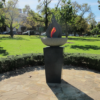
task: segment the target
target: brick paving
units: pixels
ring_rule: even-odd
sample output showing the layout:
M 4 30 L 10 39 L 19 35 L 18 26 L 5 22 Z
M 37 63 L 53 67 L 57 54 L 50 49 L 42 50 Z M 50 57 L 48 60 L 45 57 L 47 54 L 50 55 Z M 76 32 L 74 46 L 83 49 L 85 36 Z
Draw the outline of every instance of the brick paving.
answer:
M 70 66 L 65 65 L 63 68 L 62 73 L 62 80 L 61 84 L 47 84 L 45 78 L 45 73 L 44 66 L 38 66 L 30 67 L 19 69 L 15 71 L 5 72 L 7 73 L 0 74 L 0 100 L 100 100 L 100 72 L 94 71 L 95 70 L 90 70 L 85 68 Z

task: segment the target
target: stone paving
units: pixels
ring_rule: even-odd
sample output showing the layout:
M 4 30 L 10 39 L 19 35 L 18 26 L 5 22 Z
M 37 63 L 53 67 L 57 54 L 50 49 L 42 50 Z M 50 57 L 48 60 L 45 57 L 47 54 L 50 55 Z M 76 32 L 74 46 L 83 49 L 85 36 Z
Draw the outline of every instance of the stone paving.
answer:
M 95 70 L 90 70 L 85 68 L 70 66 L 65 65 L 63 68 L 62 73 L 62 80 L 61 84 L 47 84 L 45 78 L 45 73 L 44 66 L 37 66 L 24 68 L 14 71 L 8 72 L 1 74 L 0 75 L 0 100 L 100 100 L 100 72 L 94 71 Z

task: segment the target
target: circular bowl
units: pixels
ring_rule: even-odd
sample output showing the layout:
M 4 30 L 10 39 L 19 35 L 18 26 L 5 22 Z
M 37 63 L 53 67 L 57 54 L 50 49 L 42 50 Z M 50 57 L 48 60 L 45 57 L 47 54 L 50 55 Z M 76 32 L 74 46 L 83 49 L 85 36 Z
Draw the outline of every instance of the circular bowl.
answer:
M 63 45 L 67 42 L 67 38 L 51 38 L 43 37 L 45 38 L 41 38 L 41 40 L 45 45 L 50 46 L 59 46 Z

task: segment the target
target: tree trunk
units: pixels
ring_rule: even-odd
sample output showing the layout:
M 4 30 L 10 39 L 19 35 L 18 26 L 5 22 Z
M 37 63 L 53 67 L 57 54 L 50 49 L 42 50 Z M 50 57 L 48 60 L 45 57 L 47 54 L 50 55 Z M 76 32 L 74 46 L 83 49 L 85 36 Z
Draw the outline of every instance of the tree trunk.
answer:
M 74 36 L 76 36 L 76 32 L 74 32 Z
M 66 39 L 68 35 L 68 28 L 66 23 L 65 22 L 66 28 Z
M 45 30 L 47 30 L 48 24 L 48 18 L 47 20 L 48 15 L 46 11 L 45 23 Z
M 66 33 L 66 39 L 68 37 L 68 33 Z
M 10 35 L 12 39 L 13 37 L 13 29 L 11 24 L 10 29 Z
M 47 30 L 48 22 L 48 18 L 47 20 L 48 15 L 47 10 L 47 0 L 46 1 L 45 12 L 45 16 L 46 14 L 45 19 L 45 30 Z

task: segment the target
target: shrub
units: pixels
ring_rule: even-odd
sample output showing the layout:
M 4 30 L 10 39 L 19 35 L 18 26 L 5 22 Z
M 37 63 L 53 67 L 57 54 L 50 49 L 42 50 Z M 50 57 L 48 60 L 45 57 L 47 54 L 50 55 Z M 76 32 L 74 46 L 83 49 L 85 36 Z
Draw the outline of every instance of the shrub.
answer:
M 31 66 L 38 65 L 44 65 L 44 55 L 39 53 L 38 54 L 30 53 L 31 54 L 27 54 L 12 56 L 14 55 L 8 56 L 6 57 L 8 58 L 0 58 L 0 73 L 12 70 L 16 70 L 14 69 L 19 68 L 31 65 Z M 68 64 L 74 65 L 87 67 L 93 69 L 100 70 L 100 55 L 89 54 L 73 53 L 66 53 L 63 55 L 64 59 L 64 64 L 70 65 Z

